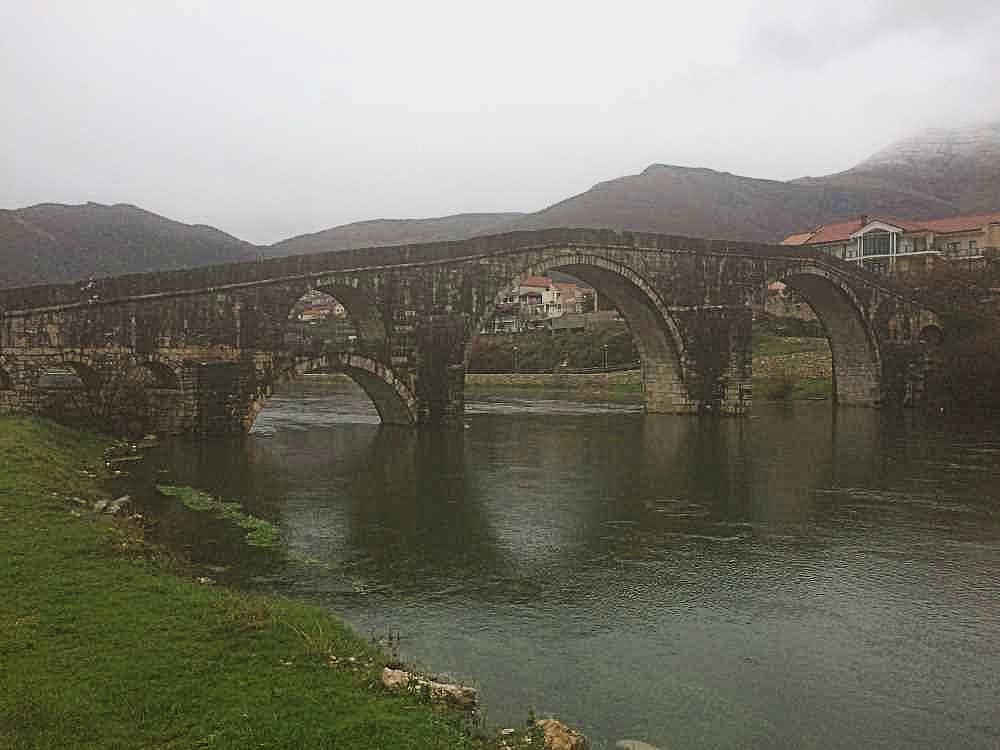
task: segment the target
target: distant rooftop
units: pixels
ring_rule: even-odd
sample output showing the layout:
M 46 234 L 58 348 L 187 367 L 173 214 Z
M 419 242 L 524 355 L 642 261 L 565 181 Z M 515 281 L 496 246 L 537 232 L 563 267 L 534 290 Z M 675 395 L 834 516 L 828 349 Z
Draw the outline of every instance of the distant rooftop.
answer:
M 953 216 L 927 220 L 903 220 L 890 217 L 862 216 L 852 220 L 826 224 L 820 226 L 810 231 L 795 233 L 785 238 L 780 244 L 787 246 L 817 245 L 838 242 L 846 242 L 855 234 L 865 227 L 877 222 L 893 226 L 907 232 L 927 231 L 943 234 L 976 230 L 988 224 L 1000 223 L 1000 212 Z

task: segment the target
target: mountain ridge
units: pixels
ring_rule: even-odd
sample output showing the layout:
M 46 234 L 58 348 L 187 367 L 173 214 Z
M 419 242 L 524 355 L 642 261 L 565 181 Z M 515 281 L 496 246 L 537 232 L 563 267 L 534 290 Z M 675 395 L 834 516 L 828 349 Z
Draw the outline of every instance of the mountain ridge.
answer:
M 212 263 L 252 259 L 258 255 L 253 245 L 208 225 L 183 224 L 130 204 L 105 205 L 92 202 L 76 205 L 49 202 L 14 210 L 0 209 L 0 287 L 73 281 L 95 275 L 113 275 L 150 270 L 167 270 Z
M 818 177 L 805 177 L 786 181 L 749 177 L 704 167 L 686 167 L 656 161 L 639 173 L 598 182 L 589 189 L 532 213 L 506 212 L 474 212 L 422 219 L 373 219 L 341 225 L 285 239 L 268 246 L 255 245 L 206 224 L 183 224 L 127 203 L 73 205 L 45 203 L 20 209 L 0 209 L 0 287 L 72 281 L 93 276 L 179 268 L 304 253 L 454 240 L 513 231 L 560 227 L 602 228 L 776 243 L 791 233 L 863 214 L 920 219 L 1000 210 L 1000 121 L 959 128 L 926 130 L 890 144 L 846 171 Z
M 472 212 L 420 219 L 377 219 L 354 222 L 282 240 L 265 248 L 265 255 L 279 255 L 330 250 L 351 249 L 355 247 L 415 244 L 426 242 L 461 239 L 504 231 L 501 225 L 526 215 L 518 212 Z M 292 253 L 285 251 L 289 246 L 293 247 Z M 358 245 L 359 241 L 367 244 Z

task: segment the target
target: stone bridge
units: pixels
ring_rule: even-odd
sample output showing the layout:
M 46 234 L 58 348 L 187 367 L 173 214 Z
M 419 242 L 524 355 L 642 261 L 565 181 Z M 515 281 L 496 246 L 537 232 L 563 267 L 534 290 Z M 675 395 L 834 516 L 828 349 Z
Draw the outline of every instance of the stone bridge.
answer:
M 369 393 L 385 423 L 445 423 L 462 417 L 464 376 L 471 339 L 488 320 L 503 290 L 527 276 L 561 270 L 598 289 L 626 318 L 641 357 L 646 410 L 664 413 L 746 414 L 751 404 L 751 305 L 770 281 L 781 280 L 807 300 L 825 328 L 832 355 L 836 401 L 873 406 L 921 399 L 929 349 L 943 337 L 938 316 L 882 279 L 838 260 L 794 248 L 635 233 L 577 229 L 522 232 L 454 242 L 313 254 L 194 269 L 105 278 L 82 283 L 0 291 L 0 409 L 95 421 L 119 432 L 212 433 L 246 431 L 277 382 L 309 369 L 343 370 Z M 359 336 L 348 351 L 331 351 L 292 340 L 288 333 L 290 311 L 305 291 L 324 290 L 344 304 Z M 74 372 L 72 388 L 50 376 L 54 368 Z

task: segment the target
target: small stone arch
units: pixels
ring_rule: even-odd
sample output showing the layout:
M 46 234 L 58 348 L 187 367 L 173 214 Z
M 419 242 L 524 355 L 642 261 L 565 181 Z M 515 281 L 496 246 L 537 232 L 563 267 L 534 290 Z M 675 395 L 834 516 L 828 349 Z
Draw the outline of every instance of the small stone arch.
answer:
M 882 365 L 880 345 L 874 329 L 865 312 L 865 308 L 849 284 L 837 273 L 818 265 L 807 264 L 793 267 L 779 278 L 804 299 L 819 319 L 826 334 L 832 355 L 833 385 L 833 399 L 840 403 L 879 405 L 883 399 Z
M 136 363 L 135 368 L 148 375 L 148 384 L 155 389 L 177 391 L 181 390 L 180 380 L 175 370 L 169 365 L 164 362 L 155 360 L 149 360 Z
M 96 369 L 86 362 L 74 360 L 62 360 L 42 368 L 37 377 L 36 386 L 41 389 L 48 390 L 84 390 L 94 393 L 101 391 L 103 383 L 101 376 Z
M 391 368 L 372 358 L 352 353 L 332 353 L 323 356 L 298 360 L 275 379 L 277 383 L 308 372 L 335 371 L 344 373 L 358 384 L 370 398 L 383 424 L 402 425 L 414 425 L 417 421 L 417 400 L 415 394 L 404 381 L 395 375 Z M 268 393 L 259 397 L 254 409 L 253 418 L 261 409 Z
M 330 355 L 327 360 L 338 365 L 340 369 L 362 387 L 372 400 L 384 424 L 410 425 L 415 424 L 417 420 L 417 400 L 415 395 L 405 383 L 395 375 L 391 369 L 375 359 L 356 354 L 342 353 Z
M 692 403 L 685 384 L 685 343 L 678 324 L 653 286 L 643 276 L 627 266 L 597 254 L 577 251 L 561 251 L 543 258 L 525 268 L 498 290 L 472 332 L 465 350 L 466 367 L 471 353 L 472 337 L 487 325 L 505 289 L 518 285 L 526 277 L 542 275 L 554 270 L 563 271 L 590 285 L 614 303 L 629 325 L 641 361 L 646 410 L 652 412 L 684 412 L 692 410 Z
M 0 364 L 0 390 L 13 390 L 14 386 L 14 382 L 12 377 L 4 367 Z
M 919 336 L 919 341 L 924 344 L 935 348 L 941 346 L 944 342 L 944 333 L 940 326 L 936 324 L 929 324 L 920 329 Z

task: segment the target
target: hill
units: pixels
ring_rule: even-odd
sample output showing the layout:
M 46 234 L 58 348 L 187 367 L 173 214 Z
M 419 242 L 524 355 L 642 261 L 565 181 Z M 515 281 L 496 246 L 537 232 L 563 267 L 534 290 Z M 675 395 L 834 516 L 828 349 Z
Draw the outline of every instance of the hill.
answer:
M 668 165 L 653 165 L 638 175 L 624 177 L 597 185 L 588 191 L 529 216 L 517 223 L 517 230 L 564 226 L 599 227 L 775 243 L 796 229 L 813 227 L 834 218 L 861 214 L 922 215 L 951 213 L 951 204 L 929 195 L 919 198 L 881 187 L 856 188 L 818 183 L 801 184 L 750 178 L 712 170 Z
M 265 255 L 285 255 L 376 246 L 388 246 L 463 239 L 508 231 L 507 225 L 525 215 L 514 213 L 468 213 L 436 218 L 392 220 L 384 219 L 356 222 L 309 234 L 305 234 L 282 241 L 265 249 Z
M 1000 122 L 987 124 L 960 128 L 928 130 L 890 145 L 846 172 L 819 178 L 798 179 L 795 184 L 856 191 L 876 190 L 897 192 L 901 197 L 901 207 L 894 215 L 902 217 L 931 218 L 918 209 L 929 196 L 948 204 L 949 213 L 981 213 L 1000 209 Z M 904 214 L 910 200 L 914 207 Z
M 42 204 L 15 210 L 0 210 L 0 287 L 8 287 L 73 281 L 91 276 L 112 275 L 152 270 L 164 270 L 252 259 L 259 253 L 253 245 L 208 226 L 182 224 L 128 204 L 106 205 L 88 203 L 83 205 Z
M 593 227 L 769 242 L 829 221 L 866 214 L 918 219 L 1000 210 L 1000 122 L 961 128 L 930 130 L 892 144 L 845 172 L 819 177 L 808 177 L 785 182 L 748 177 L 707 169 L 654 163 L 640 174 L 605 181 L 578 195 L 534 213 L 472 213 L 427 219 L 362 221 L 291 238 L 267 247 L 258 247 L 213 228 L 181 224 L 130 205 L 41 205 L 0 213 L 0 287 L 74 280 L 91 276 L 186 267 L 250 259 L 262 254 L 275 256 L 366 247 L 453 240 L 511 231 L 556 227 Z
M 599 184 L 584 193 L 530 215 L 515 224 L 518 229 L 564 226 L 604 227 L 721 238 L 777 242 L 789 234 L 830 221 L 865 214 L 913 218 L 923 218 L 1000 210 L 1000 122 L 961 128 L 929 130 L 893 144 L 845 172 L 817 178 L 805 178 L 785 182 L 756 179 L 712 170 L 654 164 L 638 175 L 624 177 Z
M 781 182 L 704 169 L 655 163 L 641 173 L 602 182 L 583 193 L 531 214 L 475 214 L 418 221 L 376 221 L 351 224 L 279 243 L 265 252 L 279 254 L 437 240 L 454 240 L 479 234 L 556 227 L 595 227 L 778 243 L 787 234 L 837 219 L 865 214 L 928 219 L 958 213 L 1000 210 L 1000 122 L 961 128 L 930 130 L 891 145 L 851 169 L 839 174 Z

